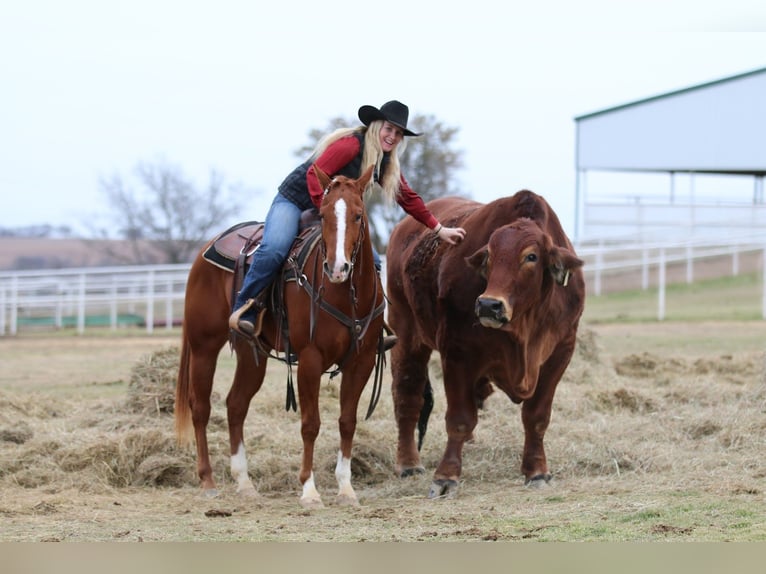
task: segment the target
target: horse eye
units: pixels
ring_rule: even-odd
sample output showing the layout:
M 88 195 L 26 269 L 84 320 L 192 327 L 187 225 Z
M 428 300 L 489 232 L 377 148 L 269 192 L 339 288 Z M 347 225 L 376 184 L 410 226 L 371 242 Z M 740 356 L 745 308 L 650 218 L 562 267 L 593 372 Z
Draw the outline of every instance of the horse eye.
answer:
M 533 253 L 530 253 L 525 257 L 525 261 L 530 262 L 536 262 L 538 261 L 538 257 L 537 254 Z

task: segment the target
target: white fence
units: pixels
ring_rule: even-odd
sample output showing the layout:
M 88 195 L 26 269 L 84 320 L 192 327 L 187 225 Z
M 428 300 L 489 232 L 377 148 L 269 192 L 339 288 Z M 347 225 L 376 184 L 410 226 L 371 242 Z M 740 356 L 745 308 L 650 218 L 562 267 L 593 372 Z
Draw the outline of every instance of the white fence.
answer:
M 762 275 L 762 318 L 766 319 L 766 234 L 750 234 L 739 236 L 731 235 L 725 240 L 718 238 L 710 240 L 694 238 L 674 243 L 623 242 L 577 247 L 577 253 L 585 262 L 584 270 L 590 293 L 597 296 L 602 294 L 604 279 L 625 276 L 632 278 L 640 273 L 640 281 L 627 284 L 623 281 L 622 289 L 648 289 L 650 285 L 650 275 L 655 274 L 654 286 L 658 289 L 657 320 L 665 320 L 665 296 L 667 284 L 675 281 L 668 281 L 668 269 L 682 267 L 684 276 L 679 278 L 689 284 L 695 281 L 697 268 L 712 261 L 718 262 L 717 269 L 728 264 L 728 274 L 735 276 L 741 272 L 741 262 L 746 256 L 750 263 L 748 270 L 759 269 Z M 718 270 L 717 277 L 723 274 Z
M 0 336 L 15 335 L 22 329 L 74 327 L 79 334 L 96 325 L 116 330 L 128 326 L 145 328 L 149 334 L 156 328 L 170 329 L 181 322 L 183 314 L 183 301 L 190 264 L 177 265 L 89 268 L 57 270 L 0 272 Z M 623 243 L 577 246 L 578 255 L 585 260 L 585 271 L 589 295 L 601 295 L 605 281 L 625 278 L 621 289 L 636 289 L 639 285 L 633 277 L 640 277 L 640 288 L 649 289 L 651 275 L 658 290 L 657 320 L 665 319 L 665 292 L 669 268 L 682 266 L 685 271 L 685 282 L 694 282 L 697 267 L 712 259 L 731 261 L 730 274 L 740 274 L 740 261 L 747 257 L 752 271 L 754 258 L 763 275 L 762 316 L 766 320 L 766 236 L 750 236 L 730 239 L 727 243 L 717 239 L 714 243 L 697 240 L 671 244 Z
M 21 328 L 74 326 L 81 335 L 89 325 L 97 324 L 107 326 L 114 330 L 126 325 L 143 326 L 150 334 L 158 324 L 170 329 L 180 321 L 187 277 L 191 265 L 179 265 L 85 268 L 57 270 L 0 272 L 0 335 L 15 334 Z

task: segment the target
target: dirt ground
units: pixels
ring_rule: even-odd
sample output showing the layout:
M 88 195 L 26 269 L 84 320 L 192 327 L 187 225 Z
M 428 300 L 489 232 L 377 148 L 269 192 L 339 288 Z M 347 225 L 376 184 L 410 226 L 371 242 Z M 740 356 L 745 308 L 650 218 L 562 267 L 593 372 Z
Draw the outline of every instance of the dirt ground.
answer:
M 216 401 L 208 433 L 220 494 L 216 499 L 202 496 L 197 484 L 193 447 L 178 447 L 173 436 L 172 397 L 177 361 L 178 335 L 82 337 L 40 335 L 0 339 L 0 541 L 162 541 L 668 541 L 765 541 L 766 435 L 765 322 L 582 326 L 577 353 L 558 389 L 545 446 L 554 479 L 547 489 L 524 488 L 519 468 L 523 437 L 518 408 L 498 392 L 491 396 L 480 416 L 473 443 L 466 445 L 461 490 L 454 500 L 427 500 L 430 477 L 444 449 L 443 408 L 438 361 L 431 362 L 437 402 L 422 454 L 427 474 L 403 480 L 394 476 L 395 434 L 387 376 L 381 402 L 370 420 L 362 420 L 371 389 L 363 394 L 352 467 L 353 483 L 362 504 L 357 509 L 334 505 L 338 379 L 323 381 L 321 403 L 324 420 L 315 458 L 317 484 L 327 507 L 309 512 L 300 507 L 297 475 L 301 449 L 298 414 L 284 411 L 286 366 L 272 363 L 265 386 L 252 403 L 246 429 L 250 474 L 260 494 L 254 498 L 237 497 L 230 475 L 224 401 L 235 360 L 223 349 L 214 389 Z

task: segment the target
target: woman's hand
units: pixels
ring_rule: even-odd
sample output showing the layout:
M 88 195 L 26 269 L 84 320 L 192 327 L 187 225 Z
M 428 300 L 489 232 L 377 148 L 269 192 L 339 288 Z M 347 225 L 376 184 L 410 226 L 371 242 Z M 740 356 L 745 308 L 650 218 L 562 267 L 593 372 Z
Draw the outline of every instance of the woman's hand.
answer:
M 439 224 L 436 229 L 436 233 L 439 238 L 440 239 L 454 245 L 461 242 L 465 236 L 465 231 L 463 228 L 459 227 L 452 228 L 443 226 Z

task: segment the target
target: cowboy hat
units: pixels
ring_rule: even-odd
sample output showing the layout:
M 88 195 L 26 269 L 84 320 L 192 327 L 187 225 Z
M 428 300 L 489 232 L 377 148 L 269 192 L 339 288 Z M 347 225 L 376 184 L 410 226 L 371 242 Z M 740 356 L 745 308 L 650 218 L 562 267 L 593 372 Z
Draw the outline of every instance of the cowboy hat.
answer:
M 406 105 L 396 100 L 392 100 L 382 105 L 379 109 L 369 105 L 365 105 L 359 108 L 358 116 L 364 125 L 368 126 L 372 121 L 379 120 L 384 120 L 401 128 L 405 136 L 418 136 L 422 134 L 411 132 L 407 127 L 408 115 L 409 111 Z

